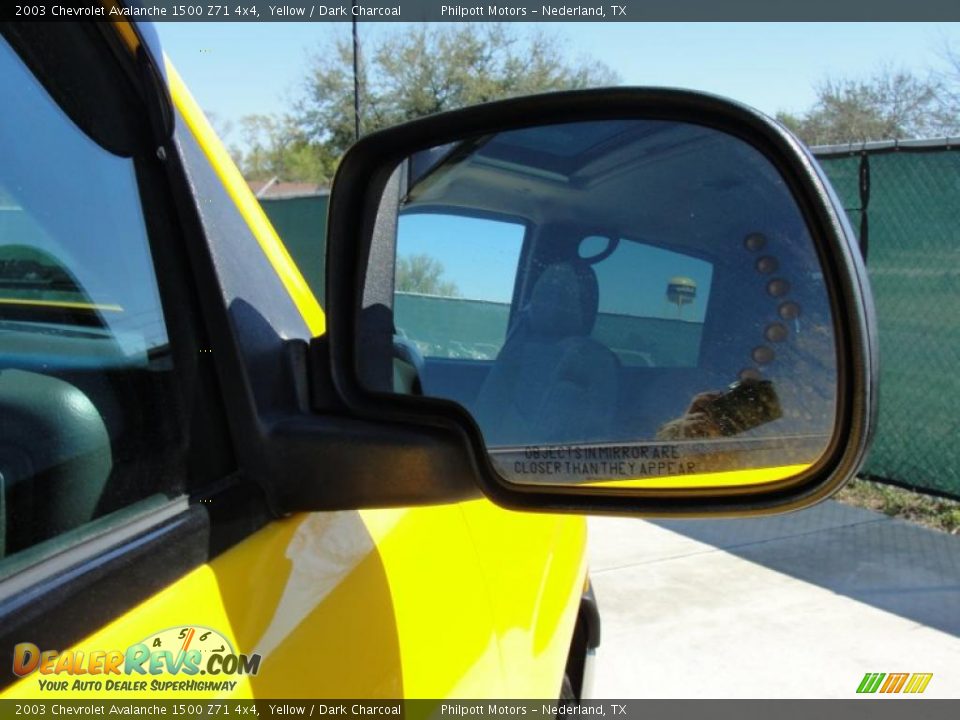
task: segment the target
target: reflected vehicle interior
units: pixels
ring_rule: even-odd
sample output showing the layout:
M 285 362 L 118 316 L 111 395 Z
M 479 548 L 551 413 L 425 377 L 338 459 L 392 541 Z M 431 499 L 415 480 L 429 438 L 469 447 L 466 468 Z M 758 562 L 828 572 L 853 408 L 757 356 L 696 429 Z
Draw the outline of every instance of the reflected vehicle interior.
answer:
M 735 469 L 785 463 L 812 463 L 823 453 L 834 427 L 836 362 L 831 310 L 817 255 L 803 218 L 787 186 L 771 163 L 749 144 L 712 128 L 668 121 L 626 120 L 555 125 L 502 133 L 423 153 L 406 163 L 398 224 L 393 316 L 395 336 L 394 389 L 455 400 L 473 413 L 488 446 L 506 457 L 510 449 L 669 442 L 697 444 L 702 454 L 732 447 L 711 469 Z M 603 480 L 603 469 L 589 478 Z

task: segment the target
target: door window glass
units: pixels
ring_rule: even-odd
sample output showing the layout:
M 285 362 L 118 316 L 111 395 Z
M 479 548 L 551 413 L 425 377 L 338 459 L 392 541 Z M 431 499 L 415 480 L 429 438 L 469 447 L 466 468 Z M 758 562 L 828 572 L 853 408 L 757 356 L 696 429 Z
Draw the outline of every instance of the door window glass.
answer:
M 599 287 L 599 309 L 592 336 L 613 351 L 624 366 L 658 367 L 696 367 L 710 295 L 713 270 L 712 264 L 701 259 L 626 239 L 618 242 L 610 255 L 593 264 Z M 595 245 L 595 238 L 588 237 L 581 241 L 581 247 Z
M 35 557 L 55 543 L 150 495 L 161 499 L 180 492 L 183 437 L 169 340 L 159 297 L 133 160 L 108 153 L 70 120 L 6 43 L 0 40 L 0 88 L 5 109 L 0 118 L 0 274 L 0 576 L 10 573 L 25 556 Z
M 525 230 L 522 224 L 484 218 L 435 213 L 401 215 L 399 220 L 395 285 L 394 314 L 397 333 L 415 343 L 426 357 L 495 360 L 505 340 L 518 263 Z

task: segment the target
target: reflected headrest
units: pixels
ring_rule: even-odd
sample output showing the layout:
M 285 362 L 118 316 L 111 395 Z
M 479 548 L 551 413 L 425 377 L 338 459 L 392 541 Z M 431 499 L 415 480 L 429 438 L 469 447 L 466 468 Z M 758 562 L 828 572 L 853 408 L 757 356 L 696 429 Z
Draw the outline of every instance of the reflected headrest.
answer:
M 598 283 L 593 267 L 583 262 L 573 261 L 558 263 L 547 267 L 538 278 L 533 290 L 528 308 L 528 320 L 535 333 L 550 337 L 586 336 L 591 333 L 596 319 L 598 308 Z

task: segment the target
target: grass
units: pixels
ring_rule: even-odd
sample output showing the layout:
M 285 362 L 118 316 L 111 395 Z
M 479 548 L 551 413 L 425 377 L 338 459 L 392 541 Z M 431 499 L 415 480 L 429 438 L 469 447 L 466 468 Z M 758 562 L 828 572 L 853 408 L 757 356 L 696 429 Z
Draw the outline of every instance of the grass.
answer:
M 960 535 L 960 502 L 931 496 L 894 486 L 859 478 L 855 478 L 834 497 L 845 504 L 866 508 L 954 535 Z

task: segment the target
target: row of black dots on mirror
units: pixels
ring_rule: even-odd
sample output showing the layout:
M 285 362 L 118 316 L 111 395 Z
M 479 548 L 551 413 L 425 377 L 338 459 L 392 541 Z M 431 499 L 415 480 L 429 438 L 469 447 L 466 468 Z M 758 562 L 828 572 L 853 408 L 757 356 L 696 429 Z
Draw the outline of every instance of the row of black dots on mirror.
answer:
M 741 380 L 751 379 L 760 380 L 762 375 L 758 366 L 768 365 L 775 360 L 776 354 L 773 345 L 786 341 L 789 335 L 789 331 L 785 322 L 795 321 L 800 315 L 800 306 L 788 298 L 791 288 L 787 280 L 776 275 L 780 268 L 779 260 L 775 256 L 768 254 L 761 254 L 755 262 L 755 268 L 759 275 L 770 278 L 766 284 L 766 294 L 778 303 L 777 314 L 779 319 L 768 324 L 763 331 L 766 344 L 757 345 L 751 352 L 751 359 L 755 365 L 743 369 L 739 375 Z M 747 234 L 744 240 L 744 246 L 749 252 L 760 254 L 767 246 L 768 242 L 766 236 L 758 232 Z

